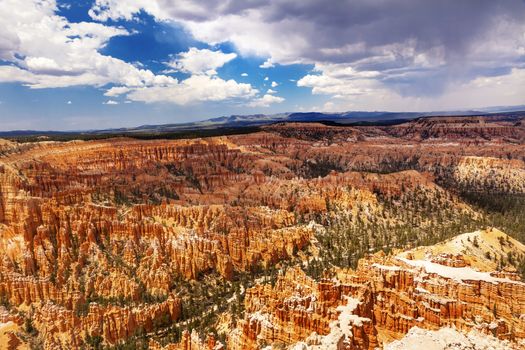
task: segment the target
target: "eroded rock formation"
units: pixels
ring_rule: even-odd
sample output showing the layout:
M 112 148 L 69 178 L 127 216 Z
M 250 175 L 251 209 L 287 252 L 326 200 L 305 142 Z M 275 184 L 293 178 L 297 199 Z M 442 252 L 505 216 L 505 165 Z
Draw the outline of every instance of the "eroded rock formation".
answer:
M 502 120 L 432 118 L 389 127 L 346 127 L 317 124 L 285 124 L 268 126 L 252 134 L 191 140 L 160 140 L 142 141 L 125 138 L 91 141 L 15 143 L 8 141 L 0 143 L 0 277 L 0 323 L 12 322 L 23 336 L 9 335 L 10 343 L 24 346 L 35 340 L 46 348 L 78 348 L 98 343 L 109 347 L 139 335 L 151 337 L 150 347 L 161 348 L 163 331 L 175 324 L 183 328 L 197 317 L 188 315 L 192 289 L 207 275 L 232 284 L 247 275 L 254 287 L 246 291 L 245 316 L 226 339 L 230 348 L 256 348 L 267 343 L 290 345 L 301 342 L 321 347 L 332 342 L 348 347 L 371 348 L 390 338 L 398 338 L 414 326 L 433 329 L 446 325 L 465 330 L 488 323 L 490 332 L 503 339 L 523 337 L 523 322 L 514 317 L 522 309 L 518 277 L 501 269 L 499 265 L 511 248 L 488 248 L 508 243 L 491 243 L 470 258 L 455 250 L 454 256 L 436 256 L 432 263 L 453 268 L 486 267 L 488 271 L 497 271 L 502 282 L 460 282 L 437 275 L 423 280 L 422 267 L 400 259 L 378 255 L 362 261 L 356 271 L 338 271 L 336 280 L 315 281 L 295 267 L 277 279 L 275 286 L 254 283 L 261 274 L 282 269 L 284 262 L 304 263 L 320 256 L 319 233 L 331 227 L 358 232 L 377 231 L 352 239 L 352 247 L 360 246 L 360 253 L 411 245 L 419 237 L 413 227 L 424 227 L 427 233 L 458 221 L 455 230 L 481 219 L 483 213 L 461 200 L 458 194 L 465 190 L 518 196 L 525 192 L 523 125 Z M 197 332 L 188 332 L 168 349 L 214 348 L 222 344 L 213 337 L 199 339 Z M 347 237 L 331 246 L 341 259 L 352 260 Z M 415 251 L 402 257 L 414 262 L 424 259 Z M 488 250 L 492 260 L 482 262 Z
M 468 253 L 456 255 L 439 254 L 434 256 L 430 247 L 424 260 L 410 259 L 415 253 L 411 251 L 389 256 L 380 253 L 361 260 L 356 270 L 338 270 L 333 278 L 317 282 L 307 276 L 299 269 L 295 268 L 287 271 L 279 277 L 275 285 L 261 284 L 247 291 L 246 300 L 246 316 L 228 340 L 228 345 L 235 349 L 256 349 L 268 344 L 287 347 L 300 342 L 307 349 L 372 349 L 401 337 L 414 327 L 436 330 L 442 327 L 451 327 L 466 332 L 475 329 L 480 332 L 492 335 L 503 340 L 522 342 L 525 337 L 525 323 L 521 316 L 525 311 L 525 285 L 513 272 L 497 273 L 476 270 L 468 264 Z M 474 234 L 482 244 L 490 244 L 481 240 L 495 236 L 507 238 L 500 231 L 483 231 Z M 509 240 L 515 251 L 524 257 L 525 250 L 522 244 Z M 465 235 L 458 240 L 470 237 Z M 457 240 L 447 244 L 456 244 Z

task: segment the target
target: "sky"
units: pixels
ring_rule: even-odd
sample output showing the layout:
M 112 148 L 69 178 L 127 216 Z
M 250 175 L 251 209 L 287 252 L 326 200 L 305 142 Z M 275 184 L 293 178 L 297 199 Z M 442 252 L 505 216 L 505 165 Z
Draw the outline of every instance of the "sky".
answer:
M 313 111 L 338 112 L 355 110 L 364 111 L 439 111 L 525 104 L 525 0 L 277 0 L 273 1 L 245 0 L 0 0 L 0 130 L 30 129 L 37 130 L 79 130 L 196 121 L 225 115 Z

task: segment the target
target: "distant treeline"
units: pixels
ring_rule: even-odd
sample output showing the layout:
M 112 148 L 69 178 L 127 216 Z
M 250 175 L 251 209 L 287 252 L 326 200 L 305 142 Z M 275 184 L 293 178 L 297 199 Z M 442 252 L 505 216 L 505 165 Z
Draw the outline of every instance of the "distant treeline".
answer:
M 61 133 L 51 132 L 53 133 L 44 133 L 26 135 L 0 136 L 2 138 L 22 143 L 44 141 L 56 141 L 65 142 L 75 140 L 101 140 L 113 138 L 130 138 L 143 140 L 166 139 L 189 139 L 210 137 L 254 133 L 261 129 L 258 127 L 227 127 L 223 128 L 192 130 L 165 132 L 126 132 L 104 133 L 67 132 Z

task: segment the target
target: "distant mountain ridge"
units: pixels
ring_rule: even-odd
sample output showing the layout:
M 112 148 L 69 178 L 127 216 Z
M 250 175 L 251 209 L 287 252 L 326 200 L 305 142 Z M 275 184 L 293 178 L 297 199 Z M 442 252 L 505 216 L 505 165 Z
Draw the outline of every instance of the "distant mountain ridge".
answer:
M 422 117 L 437 116 L 461 116 L 484 115 L 496 113 L 525 111 L 525 105 L 521 106 L 493 107 L 475 110 L 428 112 L 399 112 L 377 111 L 355 111 L 335 113 L 315 112 L 295 112 L 272 114 L 234 115 L 217 117 L 200 121 L 193 122 L 152 125 L 144 125 L 127 128 L 114 128 L 98 130 L 49 131 L 26 130 L 0 131 L 0 137 L 32 136 L 45 135 L 78 134 L 99 135 L 121 133 L 127 134 L 142 133 L 159 133 L 182 132 L 196 130 L 212 130 L 220 128 L 231 128 L 254 127 L 280 122 L 336 122 L 340 124 L 353 124 L 383 122 L 406 121 Z

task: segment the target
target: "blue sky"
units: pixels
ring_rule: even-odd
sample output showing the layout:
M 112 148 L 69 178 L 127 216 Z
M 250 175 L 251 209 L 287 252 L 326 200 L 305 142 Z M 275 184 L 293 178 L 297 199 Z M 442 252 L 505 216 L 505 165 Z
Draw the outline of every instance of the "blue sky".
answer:
M 6 30 L 0 33 L 0 129 L 80 130 L 192 121 L 233 114 L 272 113 L 299 111 L 389 110 L 396 111 L 428 111 L 525 104 L 525 3 L 519 0 L 496 4 L 492 1 L 443 1 L 438 4 L 413 0 L 368 2 L 363 0 L 351 1 L 249 1 L 231 0 L 227 1 L 109 0 L 56 1 L 52 0 L 4 0 L 0 5 L 0 20 Z

